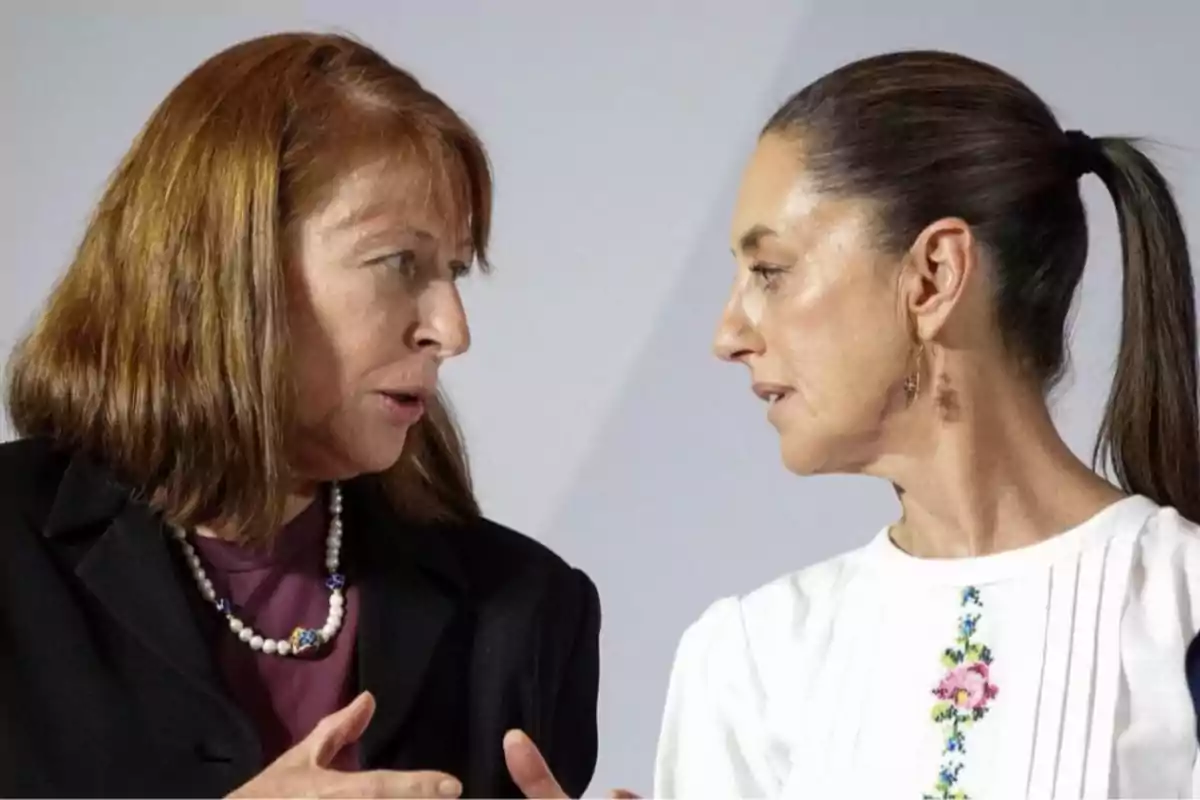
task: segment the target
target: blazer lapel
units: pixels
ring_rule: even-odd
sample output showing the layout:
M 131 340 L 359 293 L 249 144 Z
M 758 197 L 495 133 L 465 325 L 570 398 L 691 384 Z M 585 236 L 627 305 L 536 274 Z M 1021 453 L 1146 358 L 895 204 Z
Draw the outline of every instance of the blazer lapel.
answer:
M 118 484 L 103 470 L 78 456 L 67 469 L 48 518 L 46 532 L 47 536 L 68 538 L 101 528 L 103 532 L 85 550 L 74 568 L 77 576 L 112 617 L 131 632 L 145 646 L 195 686 L 222 701 L 210 653 L 206 647 L 180 577 L 168 549 L 170 543 L 164 526 L 148 508 L 131 500 L 129 491 Z
M 131 509 L 116 519 L 79 564 L 77 574 L 99 601 L 148 648 L 199 688 L 209 692 L 215 691 L 215 676 L 210 653 L 205 645 L 167 549 L 167 535 L 154 519 Z
M 458 610 L 466 582 L 459 563 L 440 535 L 445 532 L 401 521 L 374 480 L 358 482 L 346 498 L 347 542 L 354 542 L 347 577 L 359 587 L 360 607 L 357 640 L 359 689 L 371 691 L 377 700 L 377 710 L 360 743 L 360 761 L 366 767 L 373 766 L 402 726 L 420 692 L 431 661 L 445 630 Z

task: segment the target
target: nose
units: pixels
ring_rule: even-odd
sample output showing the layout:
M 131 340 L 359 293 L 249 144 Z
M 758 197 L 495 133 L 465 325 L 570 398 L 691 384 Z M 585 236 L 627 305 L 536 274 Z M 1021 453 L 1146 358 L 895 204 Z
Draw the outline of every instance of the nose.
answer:
M 751 355 L 761 354 L 763 349 L 763 340 L 756 327 L 748 317 L 744 309 L 740 293 L 735 291 L 731 296 L 720 317 L 713 343 L 713 352 L 719 359 L 729 362 L 741 362 Z
M 465 312 L 457 286 L 450 281 L 433 281 L 422 291 L 419 301 L 419 319 L 414 335 L 416 347 L 423 350 L 432 350 L 441 361 L 465 353 L 470 345 L 470 333 Z

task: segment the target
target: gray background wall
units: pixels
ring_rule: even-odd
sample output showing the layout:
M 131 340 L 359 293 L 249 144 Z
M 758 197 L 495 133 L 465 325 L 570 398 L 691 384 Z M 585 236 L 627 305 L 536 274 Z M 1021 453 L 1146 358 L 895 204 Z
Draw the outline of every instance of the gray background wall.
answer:
M 727 218 L 736 176 L 763 120 L 788 93 L 848 59 L 902 46 L 953 49 L 997 63 L 1027 80 L 1057 108 L 1065 125 L 1095 133 L 1146 133 L 1164 144 L 1156 153 L 1177 186 L 1186 219 L 1200 237 L 1200 107 L 1196 92 L 1200 7 L 1191 1 L 933 0 L 616 0 L 576 4 L 541 0 L 206 2 L 203 10 L 147 10 L 149 3 L 9 0 L 0 10 L 0 351 L 7 352 L 68 258 L 103 180 L 152 108 L 185 72 L 218 49 L 249 36 L 299 26 L 352 31 L 416 73 L 477 125 L 492 151 L 498 182 L 494 276 L 471 283 L 465 292 L 476 342 L 470 354 L 445 372 L 470 440 L 480 494 L 489 514 L 548 543 L 596 579 L 605 605 L 600 761 L 593 792 L 618 784 L 648 790 L 660 709 L 673 648 L 682 629 L 710 602 L 863 542 L 896 511 L 887 487 L 855 478 L 794 479 L 779 466 L 776 439 L 742 372 L 712 360 L 707 345 L 733 271 L 727 251 Z M 1095 236 L 1075 328 L 1074 368 L 1058 398 L 1056 415 L 1072 447 L 1088 452 L 1108 386 L 1120 308 L 1120 271 L 1112 207 L 1096 181 L 1085 186 Z

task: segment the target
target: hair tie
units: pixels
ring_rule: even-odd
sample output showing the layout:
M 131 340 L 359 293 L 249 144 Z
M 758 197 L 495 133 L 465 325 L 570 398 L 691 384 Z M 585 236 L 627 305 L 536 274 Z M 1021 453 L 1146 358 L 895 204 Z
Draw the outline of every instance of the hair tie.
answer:
M 1106 159 L 1101 143 L 1087 134 L 1080 130 L 1069 130 L 1064 133 L 1067 143 L 1067 156 L 1072 176 L 1076 179 L 1090 173 L 1096 173 L 1101 169 Z

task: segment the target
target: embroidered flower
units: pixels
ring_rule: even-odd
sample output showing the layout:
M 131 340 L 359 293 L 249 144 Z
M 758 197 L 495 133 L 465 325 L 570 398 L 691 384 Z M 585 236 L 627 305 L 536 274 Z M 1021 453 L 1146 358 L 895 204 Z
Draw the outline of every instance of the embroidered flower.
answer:
M 975 640 L 982 614 L 968 609 L 983 609 L 983 604 L 978 587 L 965 587 L 960 594 L 960 607 L 964 610 L 959 619 L 955 646 L 943 650 L 941 662 L 947 671 L 932 693 L 938 700 L 930 711 L 933 721 L 941 726 L 944 737 L 943 758 L 932 793 L 923 794 L 923 800 L 970 800 L 970 796 L 959 786 L 959 775 L 965 765 L 966 745 L 965 730 L 986 716 L 991 702 L 998 694 L 998 688 L 990 681 L 992 654 L 991 649 Z
M 996 687 L 988 681 L 989 667 L 986 663 L 979 662 L 966 666 L 960 666 L 953 669 L 945 676 L 934 691 L 938 698 L 951 701 L 953 705 L 961 709 L 970 710 L 983 709 L 988 701 L 995 697 L 998 691 Z

